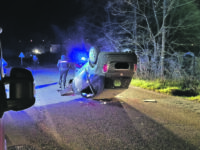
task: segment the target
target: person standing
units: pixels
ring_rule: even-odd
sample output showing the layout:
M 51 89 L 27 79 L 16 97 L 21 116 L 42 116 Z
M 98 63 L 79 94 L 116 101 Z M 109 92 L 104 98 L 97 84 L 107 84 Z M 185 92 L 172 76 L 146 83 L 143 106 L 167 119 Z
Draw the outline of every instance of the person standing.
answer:
M 7 72 L 6 71 L 6 67 L 8 64 L 3 57 L 2 60 L 0 57 L 0 65 L 2 76 L 4 77 Z M 0 78 L 1 80 L 1 76 Z
M 35 55 L 33 55 L 33 63 L 35 68 L 36 70 L 36 68 L 39 63 L 38 57 Z
M 61 59 L 58 60 L 57 66 L 59 69 L 60 76 L 59 79 L 59 85 L 61 89 L 63 85 L 64 89 L 66 84 L 66 79 L 70 66 L 69 62 L 67 60 L 65 55 L 63 55 L 62 54 Z

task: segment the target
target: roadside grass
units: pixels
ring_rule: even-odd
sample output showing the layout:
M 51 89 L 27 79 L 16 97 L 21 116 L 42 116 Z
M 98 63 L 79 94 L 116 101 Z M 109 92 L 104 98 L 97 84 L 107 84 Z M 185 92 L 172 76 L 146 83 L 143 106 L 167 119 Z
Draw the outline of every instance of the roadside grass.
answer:
M 145 80 L 137 78 L 133 78 L 131 82 L 131 85 L 138 87 L 144 88 L 145 89 L 152 90 L 157 92 L 164 93 L 170 95 L 179 96 L 183 97 L 192 101 L 195 101 L 200 102 L 200 94 L 199 89 L 200 85 L 195 85 L 199 88 L 191 88 L 193 87 L 189 85 L 191 84 L 186 82 L 188 81 L 182 81 L 162 80 Z
M 200 102 L 200 95 L 196 95 L 198 96 L 193 96 L 187 98 L 192 101 L 196 101 Z

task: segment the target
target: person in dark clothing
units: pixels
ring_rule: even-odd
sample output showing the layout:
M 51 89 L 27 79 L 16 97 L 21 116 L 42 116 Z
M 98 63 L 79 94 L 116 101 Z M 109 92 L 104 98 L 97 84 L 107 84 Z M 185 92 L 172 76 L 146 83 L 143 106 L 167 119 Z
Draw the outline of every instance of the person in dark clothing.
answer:
M 32 60 L 33 58 L 33 64 L 36 70 L 38 63 L 39 65 L 39 61 L 37 56 L 35 55 L 34 54 Z
M 0 67 L 2 70 L 1 69 L 2 73 L 2 76 L 5 76 L 6 72 L 6 67 L 8 64 L 3 57 L 1 61 L 1 57 L 0 60 Z M 1 80 L 1 76 L 0 78 Z
M 58 60 L 57 66 L 59 69 L 60 74 L 59 81 L 60 88 L 62 88 L 63 85 L 64 89 L 66 84 L 66 79 L 70 66 L 70 65 L 65 56 L 66 55 L 62 55 L 61 57 L 62 58 Z

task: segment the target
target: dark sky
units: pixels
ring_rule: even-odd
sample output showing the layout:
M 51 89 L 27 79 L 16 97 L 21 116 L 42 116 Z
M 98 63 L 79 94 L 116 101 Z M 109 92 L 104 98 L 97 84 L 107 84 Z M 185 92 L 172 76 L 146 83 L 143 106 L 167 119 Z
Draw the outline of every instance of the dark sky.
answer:
M 46 0 L 2 0 L 0 3 L 0 25 L 3 29 L 3 32 L 0 36 L 2 42 L 3 48 L 5 52 L 20 51 L 27 49 L 30 45 L 35 46 L 43 44 L 50 45 L 47 43 L 57 43 L 65 41 L 66 36 L 69 36 L 70 39 L 72 35 L 73 40 L 76 40 L 76 37 L 82 37 L 82 32 L 79 32 L 80 26 L 79 28 L 80 23 L 82 26 L 82 19 L 80 22 L 80 18 L 84 18 L 86 16 L 90 16 L 92 19 L 85 21 L 85 23 L 99 21 L 98 14 L 102 15 L 104 10 L 104 6 L 107 0 Z M 70 35 L 66 35 L 67 32 Z
M 19 37 L 26 37 L 28 34 L 36 32 L 47 33 L 51 30 L 51 25 L 55 25 L 61 28 L 67 28 L 67 26 L 72 25 L 74 20 L 81 15 L 82 8 L 80 2 L 78 2 L 78 0 L 46 0 L 4 0 L 0 2 L 0 25 L 4 30 L 3 34 L 16 36 Z

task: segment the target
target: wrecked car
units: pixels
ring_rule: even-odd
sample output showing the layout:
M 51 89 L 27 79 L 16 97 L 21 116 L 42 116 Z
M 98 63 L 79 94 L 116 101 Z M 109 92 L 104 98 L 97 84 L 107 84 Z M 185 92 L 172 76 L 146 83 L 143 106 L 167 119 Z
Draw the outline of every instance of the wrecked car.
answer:
M 83 97 L 97 99 L 107 99 L 115 97 L 115 96 L 123 91 L 128 88 L 134 73 L 136 71 L 137 57 L 135 53 L 113 52 L 99 52 L 96 48 L 92 47 L 89 52 L 89 59 L 86 64 L 84 64 L 81 68 L 77 70 L 74 76 L 71 80 L 71 86 L 61 92 L 61 95 L 65 95 L 68 92 L 73 91 L 74 94 L 79 94 L 83 96 Z

